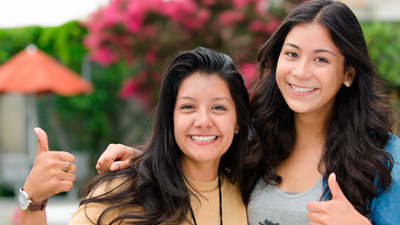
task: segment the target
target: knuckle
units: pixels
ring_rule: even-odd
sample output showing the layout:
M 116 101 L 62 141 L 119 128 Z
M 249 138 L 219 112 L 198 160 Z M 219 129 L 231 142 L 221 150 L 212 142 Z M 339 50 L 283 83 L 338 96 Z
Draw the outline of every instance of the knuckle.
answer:
M 106 150 L 107 151 L 109 149 L 111 149 L 115 147 L 117 145 L 113 143 L 112 143 L 110 144 L 109 144 Z
M 75 156 L 71 154 L 71 163 L 74 163 L 75 161 Z
M 73 187 L 73 182 L 68 182 L 65 186 L 65 190 L 63 191 L 70 191 Z
M 51 159 L 58 159 L 59 157 L 57 153 L 58 152 L 53 151 L 49 151 L 48 154 L 48 158 Z
M 47 170 L 48 172 L 48 176 L 52 179 L 53 179 L 58 176 L 59 173 L 57 173 L 59 172 L 53 169 Z
M 58 188 L 58 186 L 56 182 L 50 182 L 49 186 L 48 184 L 49 189 L 54 191 L 54 192 L 58 192 L 54 190 L 57 190 Z
M 113 162 L 113 161 L 114 160 L 109 157 L 104 157 L 102 161 L 103 161 L 103 165 L 104 163 L 105 165 L 110 163 Z
M 47 167 L 48 169 L 56 167 L 59 163 L 55 160 L 48 160 L 47 163 Z
M 116 148 L 118 149 L 122 149 L 127 146 L 120 144 L 116 144 Z

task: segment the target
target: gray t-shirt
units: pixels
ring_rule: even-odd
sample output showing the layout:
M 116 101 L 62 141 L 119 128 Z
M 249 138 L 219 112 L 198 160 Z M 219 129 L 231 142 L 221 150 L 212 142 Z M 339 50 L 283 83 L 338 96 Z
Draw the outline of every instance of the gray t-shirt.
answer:
M 288 193 L 280 191 L 276 185 L 266 185 L 263 179 L 259 179 L 250 196 L 250 200 L 247 207 L 248 225 L 295 225 L 308 224 L 309 222 L 307 215 L 308 211 L 306 208 L 306 203 L 313 201 L 319 201 L 322 195 L 323 191 L 322 176 L 308 191 L 301 193 Z

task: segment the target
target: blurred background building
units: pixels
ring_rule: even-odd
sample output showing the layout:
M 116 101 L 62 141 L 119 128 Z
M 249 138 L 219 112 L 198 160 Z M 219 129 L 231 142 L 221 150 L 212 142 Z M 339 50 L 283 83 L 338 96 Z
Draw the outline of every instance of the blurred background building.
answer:
M 360 20 L 365 21 L 375 20 L 384 21 L 400 21 L 400 14 L 397 12 L 400 8 L 400 1 L 396 0 L 341 0 L 346 4 L 351 7 L 351 8 Z

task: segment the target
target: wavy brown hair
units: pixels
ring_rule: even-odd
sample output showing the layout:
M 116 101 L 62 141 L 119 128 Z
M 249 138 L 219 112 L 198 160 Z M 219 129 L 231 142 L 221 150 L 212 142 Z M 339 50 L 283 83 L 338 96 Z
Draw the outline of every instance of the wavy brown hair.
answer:
M 383 149 L 388 140 L 391 129 L 392 119 L 391 111 L 381 77 L 371 62 L 360 25 L 356 17 L 347 6 L 339 2 L 327 0 L 318 0 L 305 3 L 294 9 L 284 20 L 280 26 L 271 37 L 261 48 L 257 56 L 258 64 L 258 81 L 251 100 L 251 109 L 254 113 L 253 126 L 255 131 L 245 167 L 244 182 L 242 186 L 244 202 L 248 202 L 250 193 L 254 187 L 256 180 L 261 177 L 269 184 L 281 182 L 282 178 L 274 172 L 274 168 L 290 156 L 296 137 L 294 123 L 294 112 L 289 108 L 276 84 L 276 72 L 277 62 L 286 36 L 295 25 L 315 22 L 324 26 L 328 31 L 335 45 L 345 57 L 345 68 L 350 66 L 355 69 L 356 75 L 351 87 L 347 88 L 342 86 L 337 94 L 331 120 L 327 127 L 326 135 L 326 141 L 320 163 L 327 167 L 323 176 L 326 181 L 330 173 L 335 172 L 337 176 L 337 181 L 346 197 L 361 214 L 368 216 L 370 212 L 368 204 L 377 194 L 379 189 L 386 190 L 390 187 L 392 179 L 390 173 L 393 166 L 393 160 L 390 154 Z
M 240 132 L 234 136 L 233 141 L 227 151 L 222 157 L 220 163 L 220 171 L 225 174 L 232 183 L 237 183 L 241 182 L 244 157 L 247 145 L 251 120 L 251 115 L 249 111 L 249 95 L 243 79 L 229 56 L 202 47 L 180 53 L 173 58 L 166 70 L 159 95 L 159 100 L 151 139 L 143 154 L 133 159 L 129 168 L 118 172 L 112 172 L 97 176 L 91 181 L 86 194 L 88 198 L 82 201 L 81 206 L 93 203 L 111 204 L 100 214 L 97 224 L 101 224 L 105 216 L 113 210 L 117 210 L 121 214 L 112 220 L 111 224 L 117 224 L 123 221 L 128 223 L 141 225 L 160 224 L 179 224 L 183 221 L 191 222 L 187 217 L 190 206 L 190 194 L 197 194 L 190 191 L 185 184 L 185 179 L 179 163 L 182 153 L 175 140 L 174 131 L 173 114 L 178 91 L 183 80 L 192 74 L 198 72 L 205 76 L 212 75 L 220 77 L 227 85 L 235 105 L 237 120 Z M 99 196 L 91 196 L 90 193 L 104 183 L 108 183 L 116 178 L 123 181 L 119 186 Z

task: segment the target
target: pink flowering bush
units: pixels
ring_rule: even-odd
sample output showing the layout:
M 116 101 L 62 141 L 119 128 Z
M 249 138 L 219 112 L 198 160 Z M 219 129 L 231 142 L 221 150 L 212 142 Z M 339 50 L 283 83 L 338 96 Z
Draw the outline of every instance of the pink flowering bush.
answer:
M 258 0 L 111 0 L 108 6 L 99 10 L 92 15 L 89 21 L 85 24 L 88 30 L 84 43 L 89 50 L 92 60 L 104 66 L 122 62 L 132 69 L 128 79 L 122 85 L 119 95 L 122 98 L 136 97 L 148 107 L 152 107 L 155 90 L 159 88 L 161 72 L 168 58 L 175 52 L 192 49 L 199 46 L 207 47 L 231 55 L 246 81 L 246 85 L 250 86 L 254 78 L 254 62 L 257 51 L 261 45 L 278 26 L 281 19 L 294 3 L 300 1 L 281 1 L 281 5 L 275 5 L 280 1 Z

